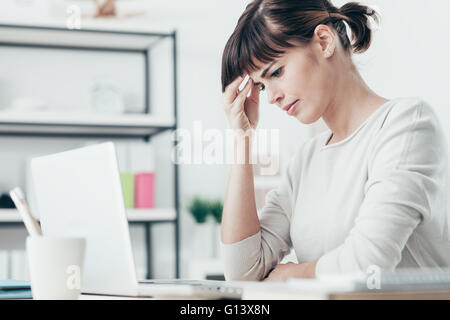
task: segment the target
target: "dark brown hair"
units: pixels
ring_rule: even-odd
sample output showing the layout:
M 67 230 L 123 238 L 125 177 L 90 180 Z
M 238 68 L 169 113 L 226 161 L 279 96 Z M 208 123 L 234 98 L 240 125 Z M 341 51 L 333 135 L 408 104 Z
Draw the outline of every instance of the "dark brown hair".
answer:
M 346 52 L 361 53 L 369 48 L 372 38 L 369 17 L 375 22 L 379 23 L 379 18 L 376 12 L 368 7 L 356 2 L 350 2 L 338 9 L 328 0 L 254 0 L 247 7 L 239 19 L 235 29 L 225 46 L 222 59 L 222 92 L 236 78 L 246 72 L 258 70 L 254 60 L 264 63 L 268 63 L 281 56 L 287 48 L 308 44 L 313 36 L 316 25 L 325 24 L 335 29 Z M 344 20 L 351 29 L 353 44 L 348 38 Z

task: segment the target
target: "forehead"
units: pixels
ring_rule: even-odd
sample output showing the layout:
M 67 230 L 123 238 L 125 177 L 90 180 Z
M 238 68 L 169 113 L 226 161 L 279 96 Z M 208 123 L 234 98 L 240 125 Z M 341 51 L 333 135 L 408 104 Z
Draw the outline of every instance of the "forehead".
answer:
M 255 80 L 256 79 L 260 79 L 262 74 L 267 68 L 275 66 L 278 64 L 282 63 L 284 64 L 295 60 L 300 62 L 301 61 L 308 63 L 312 57 L 312 54 L 308 48 L 309 47 L 302 47 L 296 46 L 298 47 L 289 48 L 282 54 L 279 57 L 267 62 L 262 62 L 255 59 L 254 62 L 256 69 L 249 70 L 248 72 L 251 78 Z
M 281 56 L 272 60 L 267 62 L 263 62 L 254 60 L 254 62 L 255 68 L 252 69 L 247 71 L 251 78 L 253 79 L 257 79 L 261 78 L 264 72 L 269 70 L 271 66 L 272 66 L 281 60 L 282 60 L 284 55 L 281 55 Z
M 265 67 L 269 66 L 271 62 L 265 63 L 258 61 L 254 60 L 255 68 L 250 70 L 247 70 L 250 76 L 258 76 L 261 74 Z
M 255 68 L 250 69 L 252 70 L 247 70 L 248 73 L 252 79 L 257 79 L 261 78 L 263 72 L 268 68 L 269 68 L 277 63 L 285 60 L 291 50 L 286 50 L 286 52 L 275 58 L 269 61 L 265 62 L 260 61 L 253 57 L 252 57 Z

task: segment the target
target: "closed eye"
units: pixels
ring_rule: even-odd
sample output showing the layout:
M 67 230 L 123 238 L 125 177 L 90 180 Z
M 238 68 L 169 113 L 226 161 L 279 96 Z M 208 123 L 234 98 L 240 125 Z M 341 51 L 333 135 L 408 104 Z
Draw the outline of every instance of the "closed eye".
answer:
M 281 74 L 283 70 L 283 67 L 280 67 L 271 74 L 271 78 L 274 77 L 279 77 Z M 265 86 L 263 84 L 259 83 L 254 83 L 255 86 L 257 86 L 261 85 L 260 91 L 264 91 L 265 90 Z
M 283 68 L 281 67 L 279 68 L 275 71 L 272 73 L 271 77 L 279 77 L 281 74 Z

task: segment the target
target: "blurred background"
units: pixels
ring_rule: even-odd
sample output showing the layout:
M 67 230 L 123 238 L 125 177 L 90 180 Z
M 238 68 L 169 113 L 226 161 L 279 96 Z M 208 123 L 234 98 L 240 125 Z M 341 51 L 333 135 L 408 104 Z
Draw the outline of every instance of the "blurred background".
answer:
M 207 151 L 216 141 L 210 137 L 224 135 L 228 126 L 221 104 L 221 63 L 222 51 L 248 1 L 200 0 L 118 0 L 114 1 L 74 0 L 2 0 L 0 6 L 0 86 L 0 191 L 3 195 L 0 211 L 0 279 L 28 279 L 25 245 L 26 232 L 5 194 L 16 185 L 24 189 L 36 215 L 28 165 L 32 157 L 111 140 L 116 144 L 138 278 L 219 278 L 222 274 L 221 254 L 219 246 L 220 210 L 224 198 L 230 165 L 222 162 L 197 161 L 185 153 L 175 176 L 173 130 L 165 128 L 152 137 L 138 130 L 159 123 L 176 123 L 179 130 L 196 141 L 190 144 L 192 155 Z M 450 47 L 446 39 L 446 31 L 450 30 L 450 2 L 442 0 L 373 0 L 366 3 L 381 13 L 381 24 L 375 32 L 373 43 L 368 52 L 353 57 L 364 79 L 375 92 L 387 98 L 418 96 L 429 102 L 439 116 L 445 132 L 449 135 L 450 99 L 447 92 L 450 81 Z M 278 184 L 280 174 L 292 154 L 302 142 L 327 129 L 322 121 L 306 126 L 267 103 L 266 95 L 261 93 L 260 129 L 267 129 L 276 139 L 276 144 L 259 155 L 268 161 L 278 161 L 277 169 L 269 175 L 261 175 L 255 170 L 255 190 L 258 208 L 263 205 L 265 193 Z M 141 45 L 148 49 L 148 55 L 142 58 Z M 178 213 L 173 209 L 178 189 Z M 79 31 L 87 29 L 101 31 L 87 34 Z M 154 34 L 147 37 L 137 36 L 133 33 Z M 139 131 L 134 138 L 128 135 L 132 130 Z M 347 1 L 332 1 L 338 7 Z M 85 51 L 79 47 L 101 48 Z

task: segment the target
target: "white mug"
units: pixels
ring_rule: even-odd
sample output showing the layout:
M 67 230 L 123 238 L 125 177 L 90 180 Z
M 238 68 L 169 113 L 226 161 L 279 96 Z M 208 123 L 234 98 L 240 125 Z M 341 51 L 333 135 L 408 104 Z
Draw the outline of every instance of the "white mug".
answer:
M 81 292 L 82 271 L 83 267 L 86 242 L 84 238 L 61 238 L 40 236 L 42 237 L 27 237 L 26 242 L 31 283 L 32 295 L 34 299 L 54 300 L 52 299 L 65 300 L 78 299 Z

